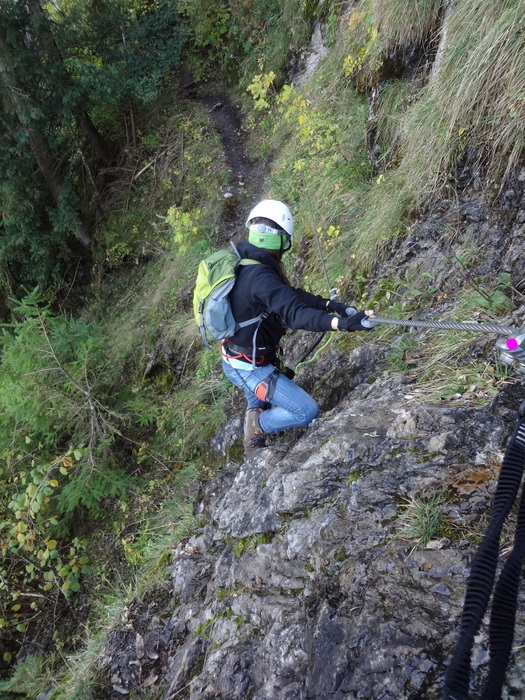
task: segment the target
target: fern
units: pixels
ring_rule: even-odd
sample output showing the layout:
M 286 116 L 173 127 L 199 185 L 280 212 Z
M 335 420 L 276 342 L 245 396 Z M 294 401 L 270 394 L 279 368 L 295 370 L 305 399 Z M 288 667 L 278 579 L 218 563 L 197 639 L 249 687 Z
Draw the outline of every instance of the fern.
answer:
M 0 449 L 11 445 L 14 433 L 31 435 L 42 444 L 51 445 L 65 436 L 77 435 L 89 429 L 90 412 L 83 409 L 88 398 L 96 388 L 94 379 L 105 361 L 104 347 L 99 332 L 91 325 L 59 315 L 54 316 L 47 307 L 43 306 L 37 289 L 16 305 L 15 311 L 16 321 L 0 336 L 0 347 L 2 354 L 0 369 Z
M 104 502 L 108 499 L 126 500 L 128 492 L 133 488 L 134 479 L 121 468 L 115 465 L 95 468 L 91 465 L 86 464 L 80 472 L 72 477 L 69 483 L 63 487 L 57 499 L 57 511 L 67 522 L 79 506 L 84 506 L 94 518 L 101 518 L 107 514 L 104 507 Z

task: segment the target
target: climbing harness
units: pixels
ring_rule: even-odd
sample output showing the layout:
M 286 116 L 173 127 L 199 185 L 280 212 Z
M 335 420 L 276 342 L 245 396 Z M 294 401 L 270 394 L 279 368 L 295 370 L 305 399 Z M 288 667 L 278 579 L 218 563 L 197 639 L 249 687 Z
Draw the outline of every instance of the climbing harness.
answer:
M 286 368 L 281 365 L 282 350 L 281 346 L 271 347 L 272 346 L 257 347 L 256 350 L 263 354 L 252 356 L 248 354 L 249 348 L 241 347 L 234 344 L 226 338 L 221 344 L 221 355 L 227 361 L 230 359 L 241 359 L 255 368 L 264 364 L 267 356 L 273 356 L 274 360 L 273 364 L 275 368 L 267 377 L 258 384 L 253 392 L 258 399 L 268 404 L 270 404 L 274 394 L 279 374 L 283 374 L 287 376 Z M 232 367 L 240 382 L 248 392 L 252 392 L 252 390 L 236 367 Z
M 253 367 L 262 365 L 268 357 L 273 356 L 278 354 L 280 350 L 280 346 L 259 346 L 253 345 L 250 347 L 239 346 L 233 343 L 228 338 L 222 341 L 220 348 L 221 355 L 226 359 L 241 359 L 246 362 L 249 362 Z
M 259 400 L 267 403 L 271 403 L 275 390 L 280 371 L 277 367 L 270 375 L 256 386 L 254 393 Z
M 448 670 L 443 700 L 468 700 L 472 646 L 486 610 L 494 583 L 498 559 L 500 537 L 504 523 L 516 499 L 525 467 L 525 400 L 518 409 L 519 418 L 507 448 L 499 477 L 488 527 L 473 561 L 467 585 L 458 641 Z M 489 629 L 489 647 L 490 655 L 488 676 L 482 693 L 479 697 L 483 700 L 500 700 L 504 678 L 512 647 L 522 563 L 525 557 L 525 495 L 523 488 L 521 497 L 513 549 L 502 570 L 494 590 Z

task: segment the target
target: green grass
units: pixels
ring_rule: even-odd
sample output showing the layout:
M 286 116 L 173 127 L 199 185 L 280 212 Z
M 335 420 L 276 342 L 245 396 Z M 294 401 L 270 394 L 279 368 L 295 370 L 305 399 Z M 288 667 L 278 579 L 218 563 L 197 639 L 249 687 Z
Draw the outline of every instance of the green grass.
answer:
M 525 94 L 525 53 L 523 49 L 523 32 L 525 28 L 525 16 L 520 2 L 463 0 L 456 4 L 450 18 L 442 63 L 436 75 L 421 93 L 420 98 L 407 115 L 404 127 L 404 142 L 405 154 L 402 165 L 411 182 L 424 192 L 431 193 L 447 183 L 447 176 L 459 156 L 469 147 L 478 148 L 478 157 L 488 168 L 489 176 L 500 178 L 511 172 L 521 156 L 525 143 L 525 113 L 522 107 Z
M 487 336 L 468 332 L 432 330 L 425 334 L 416 347 L 407 350 L 407 357 L 413 356 L 411 374 L 417 377 L 419 388 L 434 399 L 460 398 L 465 394 L 471 402 L 479 401 L 484 402 L 498 391 L 502 383 L 509 380 L 507 372 L 501 369 L 492 350 L 492 343 Z M 507 288 L 504 279 L 499 284 L 471 283 L 471 288 L 464 288 L 456 299 L 454 308 L 440 315 L 439 320 L 446 321 L 474 321 L 495 322 L 498 316 L 508 313 L 514 306 L 505 292 Z M 473 343 L 483 339 L 487 339 L 486 357 L 481 361 L 473 358 L 471 350 Z
M 269 544 L 273 538 L 273 533 L 256 533 L 256 534 L 243 538 L 237 540 L 234 547 L 234 553 L 237 558 L 240 558 L 246 550 L 255 549 L 260 545 Z
M 121 621 L 130 601 L 138 601 L 169 587 L 167 572 L 174 546 L 195 529 L 190 483 L 186 482 L 186 492 L 179 490 L 180 496 L 178 501 L 161 504 L 157 517 L 151 520 L 145 529 L 140 527 L 143 544 L 136 546 L 135 553 L 140 556 L 140 565 L 133 578 L 127 583 L 105 584 L 105 588 L 99 582 L 96 586 L 92 603 L 94 611 L 86 628 L 84 644 L 78 654 L 67 657 L 65 668 L 58 661 L 53 674 L 58 687 L 53 696 L 54 700 L 69 700 L 74 697 L 80 700 L 97 700 L 101 696 L 99 663 L 110 634 Z M 41 676 L 35 687 L 38 692 L 45 688 Z M 50 664 L 44 660 L 44 667 L 49 674 Z
M 372 11 L 375 23 L 378 28 L 382 43 L 385 48 L 402 45 L 407 46 L 419 43 L 428 38 L 429 33 L 437 27 L 442 0 L 372 0 Z
M 430 540 L 445 535 L 445 513 L 448 500 L 446 494 L 439 492 L 426 497 L 412 495 L 403 501 L 398 519 L 398 537 L 411 543 L 412 551 L 425 548 Z
M 26 693 L 26 697 L 36 697 L 40 692 L 51 684 L 53 678 L 50 668 L 49 659 L 43 655 L 35 655 L 27 657 L 17 664 L 10 679 L 5 681 L 0 681 L 0 692 L 1 696 L 6 698 L 15 697 L 20 697 L 22 693 Z M 12 697 L 9 693 L 13 693 Z
M 380 152 L 380 159 L 385 168 L 389 167 L 397 161 L 400 142 L 400 122 L 409 105 L 415 89 L 409 81 L 398 79 L 391 79 L 381 85 L 378 91 L 376 110 L 376 145 Z

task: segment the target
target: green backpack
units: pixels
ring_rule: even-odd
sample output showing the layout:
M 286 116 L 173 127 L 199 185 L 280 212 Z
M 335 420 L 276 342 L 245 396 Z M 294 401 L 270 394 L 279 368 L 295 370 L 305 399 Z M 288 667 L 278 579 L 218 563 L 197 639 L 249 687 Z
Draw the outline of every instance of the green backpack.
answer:
M 241 328 L 259 322 L 264 315 L 257 316 L 241 323 L 237 323 L 233 316 L 229 299 L 229 295 L 236 281 L 236 273 L 240 265 L 261 264 L 257 261 L 241 257 L 232 242 L 232 250 L 223 250 L 215 252 L 200 262 L 193 297 L 193 309 L 196 322 L 200 329 L 203 343 L 210 348 L 208 337 L 215 340 L 220 340 L 231 337 Z

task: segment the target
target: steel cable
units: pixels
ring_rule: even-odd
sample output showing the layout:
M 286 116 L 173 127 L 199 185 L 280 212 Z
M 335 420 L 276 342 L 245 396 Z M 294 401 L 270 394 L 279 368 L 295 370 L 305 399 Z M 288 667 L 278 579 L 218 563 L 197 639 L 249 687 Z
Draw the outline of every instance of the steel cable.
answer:
M 471 322 L 451 322 L 420 321 L 393 319 L 374 316 L 370 319 L 377 323 L 382 324 L 420 328 L 437 329 L 460 330 L 488 333 L 511 336 L 520 334 L 521 330 L 513 327 L 500 324 L 481 323 Z

